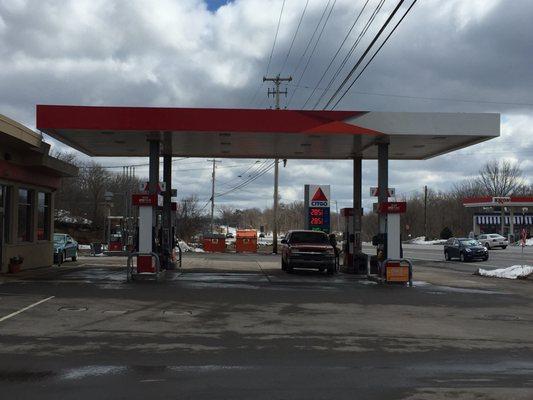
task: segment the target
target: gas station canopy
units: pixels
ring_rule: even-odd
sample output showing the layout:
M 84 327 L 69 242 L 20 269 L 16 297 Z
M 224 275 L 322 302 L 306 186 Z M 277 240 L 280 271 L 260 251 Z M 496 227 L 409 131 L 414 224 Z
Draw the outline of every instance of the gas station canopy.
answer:
M 364 159 L 377 159 L 377 143 L 389 142 L 389 159 L 426 159 L 462 148 L 500 136 L 500 114 L 430 113 L 343 111 L 271 110 L 245 109 L 183 108 L 114 107 L 37 105 L 37 128 L 48 135 L 90 156 L 149 156 L 148 137 L 157 135 L 174 156 L 192 157 L 247 158 L 330 159 L 349 159 L 358 154 Z

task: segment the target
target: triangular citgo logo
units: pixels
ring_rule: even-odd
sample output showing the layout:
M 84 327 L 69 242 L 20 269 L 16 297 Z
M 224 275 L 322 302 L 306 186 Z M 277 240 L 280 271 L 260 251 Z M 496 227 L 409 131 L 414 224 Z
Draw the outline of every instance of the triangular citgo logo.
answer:
M 327 203 L 328 199 L 327 198 L 321 189 L 322 188 L 318 188 L 318 189 L 315 193 L 312 199 L 312 201 L 326 201 Z

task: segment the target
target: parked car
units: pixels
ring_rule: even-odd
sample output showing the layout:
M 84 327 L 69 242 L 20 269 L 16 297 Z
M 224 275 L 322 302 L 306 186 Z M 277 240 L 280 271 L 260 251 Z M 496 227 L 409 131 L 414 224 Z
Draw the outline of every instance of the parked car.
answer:
M 289 273 L 293 271 L 293 268 L 315 268 L 322 272 L 327 271 L 329 275 L 335 273 L 335 252 L 333 247 L 327 234 L 319 231 L 301 230 L 288 231 L 285 238 L 281 240 L 282 248 L 282 253 L 281 268 Z
M 487 248 L 481 244 L 478 240 L 470 238 L 451 238 L 444 244 L 444 251 L 445 259 L 449 261 L 454 258 L 458 258 L 462 261 L 470 261 L 476 259 L 480 259 L 484 261 L 488 260 L 489 256 Z
M 73 262 L 77 260 L 78 252 L 78 243 L 70 235 L 66 234 L 55 233 L 53 238 L 54 246 L 54 263 L 61 265 L 67 258 L 71 258 Z
M 496 247 L 500 247 L 504 250 L 509 244 L 508 240 L 504 237 L 499 234 L 482 234 L 477 237 L 477 240 L 483 244 L 489 250 Z

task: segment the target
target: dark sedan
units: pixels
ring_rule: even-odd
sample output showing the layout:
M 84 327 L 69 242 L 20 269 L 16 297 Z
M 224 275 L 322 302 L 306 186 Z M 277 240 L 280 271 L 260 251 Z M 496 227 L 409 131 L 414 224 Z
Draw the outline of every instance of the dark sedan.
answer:
M 282 241 L 282 269 L 288 272 L 292 272 L 293 268 L 315 268 L 322 272 L 327 270 L 328 274 L 335 274 L 335 252 L 333 247 L 327 234 L 319 231 L 300 230 L 298 231 L 290 231 Z
M 448 261 L 454 258 L 458 258 L 462 261 L 470 261 L 475 259 L 479 259 L 484 261 L 488 260 L 489 256 L 488 249 L 475 239 L 467 238 L 451 238 L 444 244 L 444 251 L 445 259 Z

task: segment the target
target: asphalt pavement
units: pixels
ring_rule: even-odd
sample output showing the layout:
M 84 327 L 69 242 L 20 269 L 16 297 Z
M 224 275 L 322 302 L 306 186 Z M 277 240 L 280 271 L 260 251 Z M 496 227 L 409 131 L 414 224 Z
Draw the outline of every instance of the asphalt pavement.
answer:
M 168 272 L 162 280 L 126 283 L 123 257 L 82 257 L 63 266 L 24 272 L 15 276 L 0 276 L 0 388 L 3 398 L 73 399 L 168 398 L 193 399 L 261 399 L 533 399 L 533 282 L 482 278 L 456 266 L 461 263 L 416 261 L 414 287 L 382 286 L 348 274 L 329 276 L 312 271 L 298 271 L 293 275 L 281 271 L 278 255 L 186 254 L 181 271 Z M 435 249 L 413 250 L 413 254 L 432 256 Z

